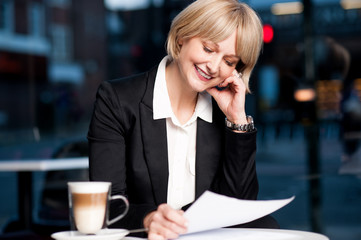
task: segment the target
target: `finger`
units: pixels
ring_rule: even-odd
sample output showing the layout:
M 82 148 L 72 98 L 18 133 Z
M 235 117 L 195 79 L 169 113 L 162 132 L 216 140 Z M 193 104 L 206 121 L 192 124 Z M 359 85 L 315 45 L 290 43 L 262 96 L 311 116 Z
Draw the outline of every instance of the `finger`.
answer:
M 183 215 L 183 211 L 177 210 L 175 210 L 167 204 L 163 204 L 158 207 L 158 208 L 156 212 L 153 217 L 152 228 L 153 229 L 157 232 L 163 234 L 161 235 L 166 236 L 169 238 L 176 238 L 179 234 L 188 232 L 187 231 L 187 221 L 184 217 Z
M 159 238 L 159 236 L 161 236 L 166 239 L 177 238 L 179 235 L 176 231 L 172 230 L 172 228 L 169 223 L 169 222 L 165 220 L 162 216 L 159 216 L 162 214 L 155 214 L 153 220 L 155 220 L 151 222 L 148 233 L 148 238 Z
M 184 215 L 184 211 L 182 210 L 177 210 L 178 213 L 183 216 Z
M 224 88 L 222 87 L 231 87 L 235 85 L 235 86 L 239 85 L 242 81 L 242 79 L 239 74 L 235 71 L 233 71 L 231 76 L 230 76 L 227 78 L 217 86 Z
M 176 232 L 176 233 L 185 231 L 184 230 L 184 227 L 179 225 L 177 223 L 167 219 L 162 213 L 158 212 L 153 216 L 154 221 L 152 224 L 154 225 L 150 226 L 154 229 L 159 229 L 163 228 L 171 230 L 172 232 Z
M 242 78 L 242 73 L 239 73 L 235 70 L 232 72 L 233 76 L 225 80 L 229 81 L 229 85 L 233 90 L 233 91 L 237 92 L 241 92 L 246 91 L 246 85 L 243 79 Z
M 161 239 L 161 240 L 166 239 L 175 239 L 179 237 L 179 234 L 172 232 L 167 229 L 163 228 L 158 231 L 149 232 L 148 235 L 148 239 L 156 240 Z
M 164 240 L 167 239 L 163 236 L 154 232 L 149 232 L 148 235 L 148 240 Z
M 220 91 L 215 88 L 217 87 L 214 87 L 210 88 L 206 90 L 213 98 L 217 100 L 217 98 L 220 94 Z
M 177 210 L 174 209 L 167 204 L 163 204 L 159 206 L 159 210 L 167 220 L 176 224 L 184 228 L 187 226 L 187 221 L 184 217 L 182 213 Z
M 166 222 L 165 223 L 165 227 L 170 230 L 174 233 L 181 234 L 183 234 L 187 232 L 187 227 L 183 226 L 173 222 L 168 222 L 170 221 Z
M 234 69 L 232 73 L 235 77 L 240 78 L 242 77 L 242 73 L 240 72 L 238 72 L 235 70 Z

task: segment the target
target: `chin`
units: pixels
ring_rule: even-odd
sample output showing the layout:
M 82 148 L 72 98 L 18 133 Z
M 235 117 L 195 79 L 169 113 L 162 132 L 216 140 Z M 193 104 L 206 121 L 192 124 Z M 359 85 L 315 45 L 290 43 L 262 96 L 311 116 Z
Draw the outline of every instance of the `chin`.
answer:
M 212 87 L 209 83 L 209 82 L 202 81 L 202 80 L 197 78 L 196 76 L 195 78 L 194 78 L 189 82 L 192 89 L 197 92 L 203 92 L 207 89 L 211 87 Z
M 199 93 L 200 92 L 201 92 L 205 91 L 208 87 L 203 86 L 199 85 L 194 86 L 193 84 L 192 88 L 193 90 Z

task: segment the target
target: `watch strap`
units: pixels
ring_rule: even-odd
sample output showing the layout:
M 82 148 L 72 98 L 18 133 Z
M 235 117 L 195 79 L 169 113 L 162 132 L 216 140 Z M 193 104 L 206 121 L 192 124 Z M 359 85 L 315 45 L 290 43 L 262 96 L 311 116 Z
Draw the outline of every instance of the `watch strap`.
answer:
M 248 115 L 246 116 L 248 124 L 236 124 L 230 121 L 226 118 L 225 119 L 225 123 L 226 127 L 232 130 L 247 132 L 250 132 L 254 130 L 255 129 L 254 124 L 254 122 L 252 116 Z

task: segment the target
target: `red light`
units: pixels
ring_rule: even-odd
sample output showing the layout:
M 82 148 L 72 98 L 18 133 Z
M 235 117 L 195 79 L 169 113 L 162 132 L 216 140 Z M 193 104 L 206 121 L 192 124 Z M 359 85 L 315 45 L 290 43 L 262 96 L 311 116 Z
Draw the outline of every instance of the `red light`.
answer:
M 274 34 L 274 32 L 272 26 L 268 24 L 265 24 L 263 27 L 263 40 L 265 43 L 269 43 L 273 40 Z

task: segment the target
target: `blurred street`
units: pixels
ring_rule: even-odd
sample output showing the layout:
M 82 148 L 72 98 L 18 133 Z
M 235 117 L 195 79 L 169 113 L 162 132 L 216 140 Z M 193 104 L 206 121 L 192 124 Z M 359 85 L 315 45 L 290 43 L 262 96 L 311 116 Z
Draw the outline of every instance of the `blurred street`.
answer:
M 273 199 L 289 197 L 295 195 L 295 200 L 272 215 L 279 221 L 281 228 L 314 231 L 311 222 L 311 215 L 314 214 L 319 217 L 315 221 L 319 226 L 320 232 L 326 235 L 332 240 L 361 240 L 361 168 L 353 169 L 356 174 L 357 171 L 359 175 L 349 174 L 338 174 L 342 165 L 341 159 L 342 157 L 342 144 L 339 138 L 338 132 L 331 129 L 335 128 L 324 128 L 321 132 L 319 149 L 320 163 L 320 174 L 312 176 L 308 175 L 307 156 L 307 146 L 301 128 L 292 139 L 282 136 L 277 139 L 271 134 L 265 137 L 264 141 L 259 141 L 258 148 L 257 163 L 260 188 L 259 199 Z M 319 205 L 311 202 L 310 197 L 310 180 L 319 180 Z M 358 163 L 361 163 L 361 154 L 358 154 Z
M 295 195 L 295 200 L 285 207 L 273 214 L 283 229 L 314 231 L 312 222 L 316 222 L 319 226 L 320 231 L 332 240 L 361 240 L 361 175 L 347 174 L 339 174 L 341 165 L 342 147 L 338 133 L 334 127 L 321 130 L 319 155 L 320 153 L 320 174 L 313 176 L 308 175 L 307 158 L 307 145 L 303 136 L 302 126 L 295 129 L 291 138 L 285 128 L 277 137 L 271 128 L 265 129 L 259 128 L 257 164 L 260 188 L 259 200 L 286 198 Z M 16 174 L 0 172 L 0 186 L 5 197 L 0 198 L 0 226 L 2 229 L 8 221 L 16 219 L 17 206 L 16 179 Z M 0 147 L 0 154 L 3 160 L 5 156 L 10 159 L 20 154 L 25 158 L 43 157 L 42 158 L 50 157 L 52 151 L 63 143 L 59 140 L 32 144 L 26 144 L 20 147 Z M 39 194 L 42 188 L 44 173 L 37 172 L 33 178 L 35 197 L 33 210 L 35 214 L 38 209 L 39 201 Z M 310 202 L 310 179 L 318 179 L 320 184 L 319 189 L 320 205 Z M 311 221 L 311 214 L 317 215 L 318 219 Z M 361 169 L 354 169 L 354 172 L 361 172 Z

